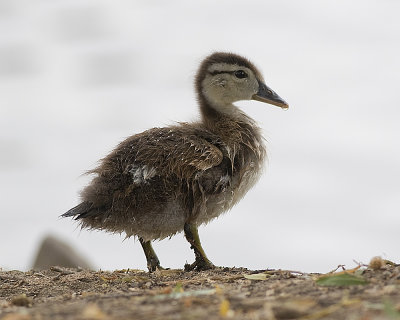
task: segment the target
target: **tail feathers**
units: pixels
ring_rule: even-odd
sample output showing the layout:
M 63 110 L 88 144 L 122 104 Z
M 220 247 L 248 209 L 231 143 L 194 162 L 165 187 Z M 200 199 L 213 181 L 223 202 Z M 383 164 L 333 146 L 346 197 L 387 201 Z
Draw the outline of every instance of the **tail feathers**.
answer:
M 78 205 L 74 207 L 65 213 L 60 216 L 63 217 L 75 217 L 75 220 L 77 220 L 81 218 L 83 218 L 88 215 L 89 211 L 90 212 L 93 207 L 93 203 L 89 202 L 83 202 Z

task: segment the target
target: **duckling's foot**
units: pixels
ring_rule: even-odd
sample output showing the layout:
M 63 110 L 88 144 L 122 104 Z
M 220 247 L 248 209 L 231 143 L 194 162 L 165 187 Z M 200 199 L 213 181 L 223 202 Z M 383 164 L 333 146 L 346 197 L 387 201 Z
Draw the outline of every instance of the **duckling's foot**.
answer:
M 160 267 L 160 263 L 157 258 L 157 260 L 152 260 L 151 258 L 150 262 L 148 259 L 147 264 L 147 266 L 150 273 L 154 272 L 158 270 L 164 270 L 166 269 L 161 266 Z
M 202 260 L 196 260 L 194 263 L 190 264 L 185 263 L 184 270 L 187 271 L 202 271 L 216 268 L 208 259 L 206 260 L 200 259 Z

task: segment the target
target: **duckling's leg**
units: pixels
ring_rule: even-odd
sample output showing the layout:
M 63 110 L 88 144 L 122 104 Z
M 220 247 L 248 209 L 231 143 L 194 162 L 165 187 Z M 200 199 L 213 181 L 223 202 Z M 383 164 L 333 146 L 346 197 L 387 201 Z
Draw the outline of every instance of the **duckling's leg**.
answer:
M 153 272 L 157 270 L 158 269 L 163 269 L 160 265 L 159 259 L 158 258 L 151 244 L 151 241 L 145 241 L 141 238 L 139 238 L 139 240 L 141 244 L 145 254 L 147 261 L 147 265 L 149 272 Z
M 185 264 L 185 271 L 198 270 L 196 271 L 211 269 L 215 267 L 212 263 L 207 257 L 201 245 L 198 233 L 198 230 L 196 225 L 188 223 L 185 223 L 184 227 L 184 231 L 187 241 L 191 244 L 191 248 L 194 250 L 195 256 L 195 262 L 191 264 Z

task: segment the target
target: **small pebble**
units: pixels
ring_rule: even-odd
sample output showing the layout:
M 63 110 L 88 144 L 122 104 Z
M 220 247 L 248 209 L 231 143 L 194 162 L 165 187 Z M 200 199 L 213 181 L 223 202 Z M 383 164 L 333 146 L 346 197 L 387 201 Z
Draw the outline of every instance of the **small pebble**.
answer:
M 32 303 L 32 299 L 27 297 L 26 294 L 22 294 L 13 298 L 12 297 L 11 303 L 12 305 L 19 306 L 27 307 L 31 305 Z

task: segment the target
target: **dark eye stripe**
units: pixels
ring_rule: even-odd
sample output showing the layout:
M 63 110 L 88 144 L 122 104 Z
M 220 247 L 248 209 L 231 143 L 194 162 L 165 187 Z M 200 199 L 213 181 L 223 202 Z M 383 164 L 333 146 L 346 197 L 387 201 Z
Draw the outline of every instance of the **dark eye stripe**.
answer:
M 233 75 L 237 72 L 239 71 L 243 71 L 246 75 L 245 77 L 247 77 L 247 73 L 242 70 L 226 71 L 220 71 L 216 70 L 216 71 L 209 72 L 210 75 L 215 76 L 213 75 L 224 74 L 229 74 Z
M 220 71 L 216 70 L 216 71 L 209 72 L 209 74 L 214 75 L 212 76 L 219 74 L 233 74 L 234 71 Z

